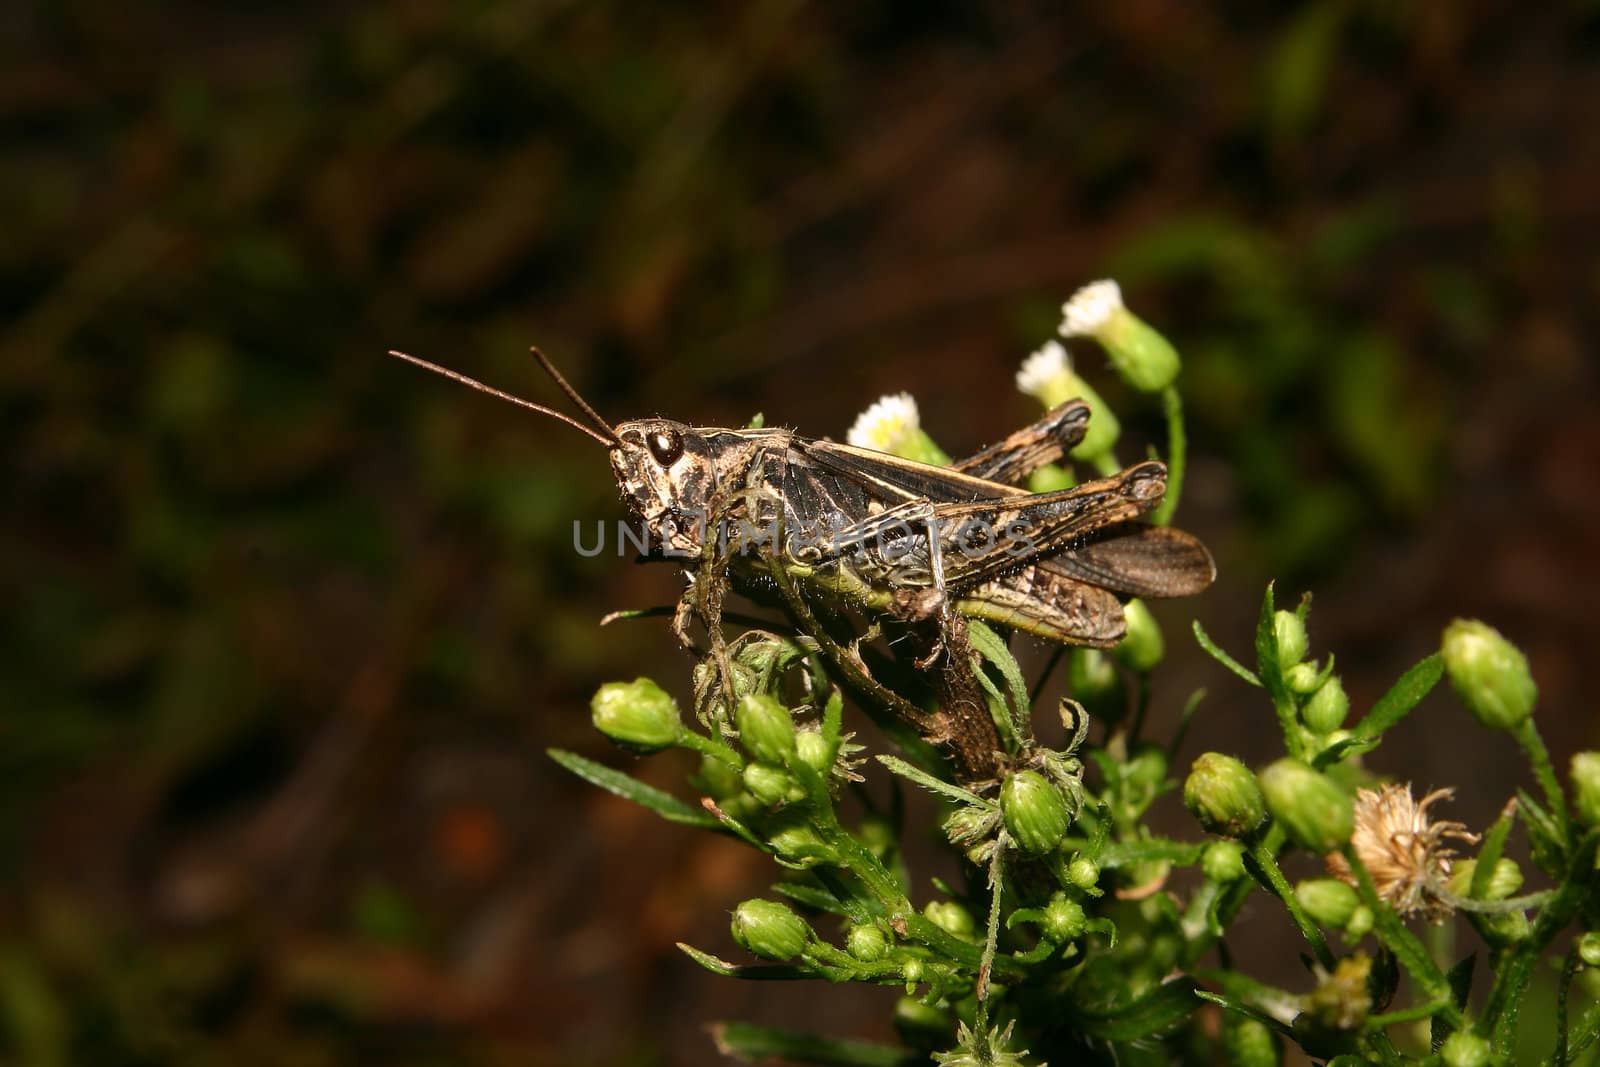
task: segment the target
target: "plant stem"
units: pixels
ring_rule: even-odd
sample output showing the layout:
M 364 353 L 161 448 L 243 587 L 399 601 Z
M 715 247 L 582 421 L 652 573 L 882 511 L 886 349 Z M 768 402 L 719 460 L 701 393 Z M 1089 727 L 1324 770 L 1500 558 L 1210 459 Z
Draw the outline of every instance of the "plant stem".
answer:
M 1152 521 L 1155 525 L 1167 525 L 1175 512 L 1181 495 L 1186 465 L 1186 436 L 1181 396 L 1177 388 L 1169 385 L 1162 392 L 1163 407 L 1167 423 L 1168 439 L 1167 465 L 1168 469 L 1167 490 L 1165 497 L 1153 514 Z
M 1280 899 L 1312 948 L 1321 964 L 1331 970 L 1336 966 L 1336 960 L 1322 932 L 1304 911 L 1277 863 L 1273 851 L 1259 841 L 1251 846 L 1249 854 L 1258 872 L 1257 881 Z

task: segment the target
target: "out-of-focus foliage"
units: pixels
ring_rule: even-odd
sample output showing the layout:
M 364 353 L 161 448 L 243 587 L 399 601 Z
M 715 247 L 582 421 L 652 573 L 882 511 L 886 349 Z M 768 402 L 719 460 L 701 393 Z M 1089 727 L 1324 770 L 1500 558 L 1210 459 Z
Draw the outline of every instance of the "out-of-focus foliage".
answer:
M 1580 742 L 1580 650 L 1600 636 L 1577 590 L 1595 586 L 1594 254 L 1600 149 L 1591 131 L 1600 31 L 1592 5 L 1239 4 L 998 5 L 418 2 L 394 6 L 18 5 L 0 42 L 0 438 L 8 464 L 0 574 L 9 608 L 0 627 L 0 1041 L 19 1062 L 703 1063 L 699 1018 L 751 1013 L 712 996 L 670 949 L 708 897 L 734 903 L 751 872 L 728 852 L 683 842 L 553 776 L 536 752 L 593 745 L 582 708 L 596 681 L 677 660 L 657 628 L 596 629 L 603 609 L 671 599 L 669 575 L 570 551 L 570 521 L 618 514 L 599 450 L 568 431 L 420 376 L 380 354 L 400 346 L 525 393 L 552 396 L 524 352 L 540 343 L 612 418 L 659 411 L 707 423 L 767 419 L 836 435 L 870 398 L 910 384 L 956 449 L 995 439 L 1027 414 L 1008 377 L 1077 283 L 1114 272 L 1184 349 L 1195 456 L 1186 508 L 1237 589 L 1364 569 L 1386 600 L 1318 611 L 1329 628 L 1479 614 L 1502 620 L 1528 650 L 1563 750 Z M 657 884 L 591 875 L 617 855 L 661 873 Z M 1378 653 L 1345 669 L 1353 692 L 1395 673 Z M 831 1004 L 841 1029 L 880 1012 Z M 1136 398 L 1107 397 L 1141 433 Z

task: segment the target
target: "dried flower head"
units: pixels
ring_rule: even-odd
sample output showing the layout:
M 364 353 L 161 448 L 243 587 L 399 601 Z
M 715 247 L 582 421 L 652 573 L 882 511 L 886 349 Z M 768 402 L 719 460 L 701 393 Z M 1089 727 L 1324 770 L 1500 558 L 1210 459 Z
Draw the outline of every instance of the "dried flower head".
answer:
M 1453 796 L 1453 789 L 1436 789 L 1416 802 L 1408 785 L 1387 785 L 1378 790 L 1362 789 L 1356 794 L 1354 829 L 1350 844 L 1372 878 L 1377 894 L 1403 917 L 1424 912 L 1431 921 L 1441 921 L 1451 909 L 1444 896 L 1455 851 L 1446 844 L 1447 838 L 1472 843 L 1479 839 L 1460 822 L 1430 820 L 1428 810 L 1436 801 Z M 1336 854 L 1327 857 L 1328 872 L 1354 886 L 1355 877 L 1343 856 Z

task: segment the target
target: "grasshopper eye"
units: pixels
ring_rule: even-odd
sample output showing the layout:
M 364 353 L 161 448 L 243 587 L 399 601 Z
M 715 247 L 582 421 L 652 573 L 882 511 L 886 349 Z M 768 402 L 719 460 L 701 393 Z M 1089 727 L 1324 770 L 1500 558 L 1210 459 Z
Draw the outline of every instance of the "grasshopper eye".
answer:
M 669 466 L 682 456 L 684 447 L 681 435 L 675 431 L 663 432 L 659 431 L 647 435 L 646 444 L 654 459 L 662 466 Z

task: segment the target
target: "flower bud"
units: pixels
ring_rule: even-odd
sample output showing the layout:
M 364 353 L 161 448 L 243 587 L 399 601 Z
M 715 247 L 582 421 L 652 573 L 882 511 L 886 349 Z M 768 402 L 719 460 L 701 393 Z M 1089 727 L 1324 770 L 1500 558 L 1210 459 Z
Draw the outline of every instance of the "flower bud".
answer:
M 1277 1067 L 1281 1062 L 1281 1052 L 1277 1038 L 1271 1029 L 1259 1020 L 1233 1012 L 1226 1012 L 1223 1022 L 1223 1047 L 1226 1053 L 1226 1061 L 1234 1067 Z
M 1318 734 L 1327 734 L 1339 729 L 1343 724 L 1348 713 L 1350 702 L 1339 677 L 1333 674 L 1311 696 L 1302 709 L 1302 718 L 1308 728 Z
M 768 838 L 768 843 L 778 857 L 792 863 L 811 867 L 819 862 L 831 862 L 835 857 L 834 852 L 810 826 L 798 824 L 777 831 Z
M 1593 968 L 1600 968 L 1600 931 L 1589 931 L 1581 934 L 1577 941 L 1577 952 L 1580 959 L 1586 966 Z
M 917 1050 L 930 1051 L 946 1048 L 953 1035 L 953 1022 L 948 1011 L 923 1003 L 918 998 L 908 995 L 897 1000 L 893 1014 L 893 1024 L 897 1034 L 906 1045 Z M 907 961 L 908 978 L 912 963 L 921 964 L 916 960 Z
M 1124 307 L 1119 287 L 1115 281 L 1102 280 L 1083 287 L 1063 307 L 1063 321 L 1059 331 L 1064 337 L 1093 336 L 1105 350 L 1118 373 L 1134 388 L 1144 392 L 1157 392 L 1169 386 L 1178 375 L 1180 364 L 1177 352 L 1163 336 Z
M 1295 886 L 1295 897 L 1307 914 L 1322 927 L 1341 930 L 1346 928 L 1360 904 L 1359 897 L 1355 889 L 1341 881 L 1330 878 L 1305 880 Z
M 1230 837 L 1243 837 L 1257 829 L 1266 817 L 1264 798 L 1255 776 L 1238 759 L 1218 753 L 1206 753 L 1195 760 L 1184 787 L 1184 803 L 1207 831 Z
M 1492 1049 L 1489 1041 L 1466 1029 L 1458 1029 L 1448 1036 L 1440 1047 L 1439 1052 L 1443 1067 L 1487 1067 L 1492 1061 Z
M 879 927 L 868 923 L 851 926 L 846 936 L 846 949 L 853 958 L 863 962 L 875 962 L 882 959 L 887 953 L 890 947 L 889 936 Z
M 757 801 L 766 806 L 771 806 L 788 801 L 802 799 L 804 794 L 792 777 L 782 768 L 762 763 L 750 763 L 745 769 L 743 776 L 744 786 Z
M 1245 877 L 1247 873 L 1243 862 L 1244 850 L 1237 842 L 1229 840 L 1211 841 L 1204 849 L 1201 860 L 1201 871 L 1207 879 L 1220 884 L 1226 884 L 1237 881 Z
M 1142 744 L 1135 748 L 1122 768 L 1123 782 L 1138 789 L 1153 792 L 1165 784 L 1168 768 L 1165 750 L 1161 746 L 1153 744 Z
M 672 697 L 650 679 L 642 677 L 630 683 L 615 682 L 602 685 L 591 700 L 592 722 L 599 731 L 618 745 L 642 754 L 655 752 L 674 744 L 681 728 L 678 709 Z
M 1524 877 L 1516 862 L 1508 858 L 1502 858 L 1497 861 L 1481 899 L 1487 901 L 1498 901 L 1507 899 L 1515 894 L 1523 885 Z M 1455 861 L 1448 884 L 1449 892 L 1460 897 L 1472 897 L 1471 886 L 1474 879 L 1477 860 L 1473 858 Z
M 1501 948 L 1513 946 L 1525 940 L 1531 932 L 1531 925 L 1525 913 L 1518 911 L 1503 914 L 1482 916 L 1480 930 L 1483 937 L 1494 947 Z
M 1091 860 L 1081 855 L 1074 858 L 1067 867 L 1067 879 L 1070 884 L 1079 889 L 1088 892 L 1096 891 L 1101 873 L 1099 866 Z
M 1353 799 L 1331 779 L 1299 761 L 1286 758 L 1274 762 L 1260 775 L 1260 785 L 1268 809 L 1294 844 L 1320 854 L 1335 851 L 1349 841 L 1354 827 Z
M 1523 654 L 1497 631 L 1481 621 L 1457 619 L 1444 630 L 1442 652 L 1446 673 L 1462 701 L 1483 726 L 1493 729 L 1509 730 L 1517 727 L 1530 716 L 1537 698 L 1537 689 Z
M 976 929 L 974 917 L 965 907 L 954 901 L 935 901 L 928 902 L 924 909 L 924 916 L 947 933 L 962 939 L 970 939 L 974 936 Z
M 1366 956 L 1357 954 L 1340 959 L 1332 973 L 1321 972 L 1317 988 L 1305 998 L 1305 1007 L 1319 1025 L 1328 1030 L 1346 1032 L 1358 1029 L 1371 1011 L 1372 1003 L 1369 981 L 1372 971 L 1372 961 Z
M 1571 759 L 1569 766 L 1569 774 L 1573 792 L 1573 808 L 1579 822 L 1586 827 L 1600 826 L 1600 751 L 1577 752 Z
M 1127 709 L 1127 700 L 1123 681 L 1110 656 L 1098 649 L 1075 648 L 1068 654 L 1068 684 L 1073 697 L 1083 705 L 1092 718 L 1114 724 L 1123 717 Z
M 695 782 L 696 786 L 714 799 L 720 801 L 738 794 L 743 787 L 742 775 L 739 768 L 713 756 L 708 755 L 702 759 Z
M 1010 775 L 1002 786 L 1001 804 L 1005 825 L 1011 837 L 1023 851 L 1034 854 L 1046 853 L 1056 848 L 1064 837 L 1071 820 L 1068 804 L 1060 789 L 1036 771 L 1025 770 Z
M 731 931 L 735 941 L 756 956 L 773 961 L 785 961 L 799 955 L 805 949 L 810 937 L 809 926 L 784 903 L 761 899 L 751 899 L 740 904 L 733 913 Z
M 1081 462 L 1091 461 L 1109 452 L 1120 434 L 1120 424 L 1107 404 L 1072 368 L 1065 347 L 1056 341 L 1050 341 L 1030 356 L 1016 375 L 1016 384 L 1020 391 L 1039 400 L 1046 409 L 1052 409 L 1070 399 L 1081 397 L 1091 408 L 1091 416 L 1085 437 L 1069 452 L 1070 457 Z
M 1321 681 L 1322 673 L 1316 663 L 1308 661 L 1302 661 L 1288 668 L 1284 673 L 1285 682 L 1292 692 L 1302 695 L 1309 695 L 1317 689 Z
M 796 747 L 799 758 L 820 775 L 826 776 L 831 772 L 837 752 L 837 746 L 829 743 L 820 729 L 803 729 L 796 732 Z
M 1134 599 L 1124 605 L 1126 632 L 1121 642 L 1114 648 L 1114 655 L 1130 669 L 1140 673 L 1148 672 L 1161 662 L 1164 655 L 1164 640 L 1158 623 L 1142 600 Z
M 1375 924 L 1375 914 L 1367 907 L 1363 905 L 1355 909 L 1344 928 L 1344 935 L 1351 942 L 1357 941 L 1370 932 Z
M 1275 612 L 1273 621 L 1278 649 L 1278 661 L 1281 669 L 1287 671 L 1303 660 L 1308 650 L 1309 645 L 1306 627 L 1300 616 L 1295 612 L 1280 609 Z
M 999 820 L 993 809 L 970 804 L 957 808 L 945 820 L 942 827 L 952 843 L 965 845 L 980 841 L 994 832 L 998 827 Z
M 1069 898 L 1063 893 L 1057 892 L 1052 897 L 1044 910 L 1042 929 L 1048 940 L 1063 943 L 1074 941 L 1083 936 L 1087 928 L 1087 916 L 1081 904 Z
M 774 698 L 763 694 L 752 694 L 744 697 L 737 709 L 736 719 L 741 743 L 759 761 L 780 766 L 785 764 L 795 751 L 795 728 L 790 711 Z

